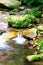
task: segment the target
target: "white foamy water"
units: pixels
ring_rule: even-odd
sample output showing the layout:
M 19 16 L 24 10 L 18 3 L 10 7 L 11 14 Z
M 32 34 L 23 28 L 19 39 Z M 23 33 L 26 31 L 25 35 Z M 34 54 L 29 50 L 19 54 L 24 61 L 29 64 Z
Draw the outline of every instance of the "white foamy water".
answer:
M 18 36 L 15 38 L 13 38 L 14 42 L 15 40 L 17 44 L 23 44 L 27 41 L 26 40 L 22 35 L 21 33 L 18 33 Z
M 5 30 L 6 31 L 8 27 L 8 23 L 6 22 L 0 22 L 0 30 Z
M 1 37 L 7 33 L 2 33 L 4 34 L 0 35 L 0 49 L 13 49 L 9 46 L 8 46 L 7 42 L 8 40 L 1 39 L 3 38 Z
M 0 14 L 0 20 L 6 20 L 6 17 L 10 14 L 7 12 L 3 13 L 5 12 L 1 13 Z

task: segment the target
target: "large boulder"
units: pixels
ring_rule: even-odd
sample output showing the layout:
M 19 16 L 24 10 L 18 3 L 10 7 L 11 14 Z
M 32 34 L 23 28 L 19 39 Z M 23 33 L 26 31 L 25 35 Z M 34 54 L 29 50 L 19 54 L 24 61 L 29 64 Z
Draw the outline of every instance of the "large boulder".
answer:
M 21 6 L 21 2 L 17 0 L 0 0 L 0 4 L 2 4 L 10 8 L 15 8 L 19 7 L 20 4 Z

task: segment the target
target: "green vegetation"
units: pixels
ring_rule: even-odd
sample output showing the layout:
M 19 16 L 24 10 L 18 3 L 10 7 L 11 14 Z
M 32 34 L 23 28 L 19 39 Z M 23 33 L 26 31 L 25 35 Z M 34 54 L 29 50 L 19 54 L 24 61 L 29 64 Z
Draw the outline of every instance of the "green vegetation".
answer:
M 8 13 L 11 15 L 15 15 L 16 13 L 16 12 L 12 10 Z
M 32 61 L 41 59 L 42 58 L 41 55 L 33 55 L 32 57 Z
M 8 16 L 7 19 L 8 23 L 9 23 L 13 26 L 12 27 L 20 28 L 29 27 L 27 26 L 35 21 L 35 17 L 32 15 L 27 16 L 29 15 L 22 15 L 20 16 Z M 11 24 L 11 23 L 12 23 L 13 24 Z
M 41 5 L 39 6 L 43 5 L 43 0 L 18 0 L 25 4 L 27 4 L 27 3 L 31 5 L 37 6 Z
M 40 12 L 38 7 L 36 7 L 31 9 L 27 10 L 29 9 L 24 10 L 24 13 L 27 14 L 34 15 L 36 17 L 40 17 L 41 15 L 41 10 Z
M 23 15 L 13 16 L 14 13 L 15 15 L 15 12 L 14 11 L 10 11 L 10 15 L 11 14 L 13 15 L 7 17 L 7 21 L 11 24 L 12 27 L 21 28 L 28 27 L 29 24 L 37 22 L 35 23 L 39 23 L 40 22 L 40 18 L 39 18 L 41 15 L 41 13 L 38 8 L 34 8 L 31 10 L 26 10 L 22 11 L 25 13 Z
M 43 4 L 43 0 L 0 0 L 0 65 L 39 65 L 43 65 L 43 63 L 41 64 L 40 63 L 43 62 Z M 33 62 L 27 62 L 27 60 L 30 61 L 35 61 Z M 40 58 L 42 61 L 40 62 Z M 6 44 L 4 44 L 5 41 Z M 22 43 L 23 41 L 23 45 Z M 39 62 L 38 61 L 39 59 Z M 38 62 L 35 62 L 36 61 Z
M 41 40 L 39 40 L 38 43 L 40 52 L 43 53 L 43 39 Z

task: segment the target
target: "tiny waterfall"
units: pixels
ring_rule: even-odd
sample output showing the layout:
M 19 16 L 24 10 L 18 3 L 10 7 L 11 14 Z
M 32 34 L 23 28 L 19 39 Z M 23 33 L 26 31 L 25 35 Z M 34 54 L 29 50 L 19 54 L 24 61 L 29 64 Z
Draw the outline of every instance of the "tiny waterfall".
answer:
M 27 40 L 23 37 L 21 32 L 18 32 L 18 33 L 17 37 L 13 38 L 14 41 L 18 44 L 24 44 L 26 41 Z

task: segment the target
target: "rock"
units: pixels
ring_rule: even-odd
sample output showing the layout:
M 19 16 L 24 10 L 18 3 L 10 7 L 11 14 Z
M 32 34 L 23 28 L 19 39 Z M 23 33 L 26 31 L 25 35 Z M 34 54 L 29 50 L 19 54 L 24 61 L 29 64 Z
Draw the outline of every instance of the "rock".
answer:
M 1 35 L 5 32 L 7 31 L 1 30 L 0 31 L 0 35 Z
M 27 35 L 25 35 L 31 38 L 35 38 L 37 35 L 37 29 L 33 28 L 31 29 L 29 29 Z
M 41 16 L 43 19 L 43 14 Z
M 6 32 L 8 33 L 3 33 L 1 37 L 2 39 L 6 40 L 14 37 L 18 35 L 17 34 L 16 32 Z
M 26 7 L 22 6 L 18 8 L 21 10 L 24 10 L 25 8 Z
M 10 8 L 14 8 L 19 7 L 20 4 L 21 6 L 21 2 L 17 0 L 2 0 L 4 1 L 0 0 L 0 4 L 2 4 Z
M 43 25 L 39 25 L 41 26 L 38 26 L 38 29 L 42 31 L 43 31 Z

